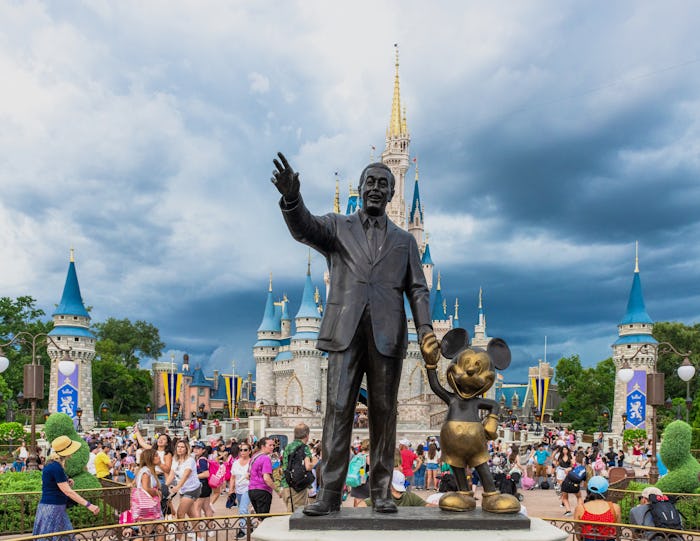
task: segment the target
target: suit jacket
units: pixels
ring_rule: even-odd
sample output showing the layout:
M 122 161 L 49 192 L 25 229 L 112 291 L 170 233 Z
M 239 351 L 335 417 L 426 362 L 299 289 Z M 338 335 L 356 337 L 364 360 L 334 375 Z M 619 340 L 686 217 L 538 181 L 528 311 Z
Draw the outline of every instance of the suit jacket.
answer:
M 412 235 L 397 226 L 388 218 L 386 234 L 377 257 L 373 260 L 359 214 L 343 215 L 333 213 L 315 217 L 310 213 L 300 195 L 297 201 L 288 204 L 282 197 L 280 204 L 286 224 L 295 239 L 314 248 L 326 257 L 330 275 L 330 291 L 320 329 L 317 347 L 325 351 L 344 351 L 351 343 L 365 308 L 369 304 L 376 348 L 384 355 L 404 358 L 407 346 L 407 326 L 403 293 L 407 295 L 417 329 L 424 325 L 431 326 L 428 290 L 421 265 L 417 243 Z

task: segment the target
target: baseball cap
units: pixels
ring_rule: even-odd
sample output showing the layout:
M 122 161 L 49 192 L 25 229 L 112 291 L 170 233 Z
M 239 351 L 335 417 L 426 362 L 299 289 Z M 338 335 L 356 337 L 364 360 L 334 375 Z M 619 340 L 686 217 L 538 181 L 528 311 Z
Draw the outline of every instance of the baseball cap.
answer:
M 407 447 L 411 445 L 411 442 L 407 439 L 401 439 L 398 443 Z
M 607 492 L 609 485 L 608 480 L 601 476 L 594 476 L 588 481 L 587 486 L 588 491 L 594 493 L 603 495 Z
M 205 449 L 206 447 L 206 446 L 203 442 L 199 441 L 197 441 L 192 444 L 193 449 L 194 448 L 198 448 Z
M 652 486 L 647 486 L 642 492 L 640 498 L 644 498 L 649 499 L 650 495 L 654 494 L 655 495 L 659 496 L 663 495 L 662 491 L 656 487 Z
M 405 481 L 405 477 L 403 473 L 397 470 L 394 470 L 392 476 L 392 488 L 399 492 L 406 492 Z

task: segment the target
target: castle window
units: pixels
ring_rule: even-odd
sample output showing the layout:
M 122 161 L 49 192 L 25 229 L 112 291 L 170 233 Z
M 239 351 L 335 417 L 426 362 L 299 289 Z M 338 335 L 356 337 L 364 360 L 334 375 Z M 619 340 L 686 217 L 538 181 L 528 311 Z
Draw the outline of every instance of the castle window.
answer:
M 78 317 L 77 316 L 73 316 L 73 320 L 78 320 Z
M 77 337 L 75 337 L 74 340 L 75 342 L 79 342 L 81 340 Z
M 203 388 L 199 388 L 198 392 L 199 396 L 204 396 L 204 390 Z

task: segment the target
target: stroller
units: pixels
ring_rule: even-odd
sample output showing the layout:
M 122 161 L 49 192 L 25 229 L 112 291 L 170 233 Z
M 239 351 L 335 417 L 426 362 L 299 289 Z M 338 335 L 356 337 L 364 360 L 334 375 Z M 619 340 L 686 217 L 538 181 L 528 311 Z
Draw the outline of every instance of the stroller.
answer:
M 499 491 L 503 494 L 510 494 L 516 496 L 520 502 L 524 498 L 518 491 L 518 485 L 521 479 L 521 473 L 516 471 L 509 473 L 498 473 L 494 475 L 494 481 Z

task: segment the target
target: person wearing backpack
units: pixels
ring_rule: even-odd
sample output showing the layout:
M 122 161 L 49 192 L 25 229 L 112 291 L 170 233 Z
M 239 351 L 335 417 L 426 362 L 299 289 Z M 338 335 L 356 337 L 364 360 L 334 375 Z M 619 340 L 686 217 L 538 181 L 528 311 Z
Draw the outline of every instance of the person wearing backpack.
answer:
M 358 507 L 360 502 L 370 497 L 370 491 L 368 474 L 369 470 L 369 457 L 370 439 L 365 439 L 360 442 L 360 447 L 357 454 L 350 460 L 348 471 L 346 478 L 346 484 L 351 487 L 350 494 L 353 498 L 353 506 Z
M 289 513 L 308 505 L 308 490 L 314 480 L 312 470 L 315 464 L 311 451 L 307 444 L 309 437 L 310 429 L 306 424 L 300 423 L 294 427 L 294 440 L 285 447 L 282 459 L 282 467 L 283 475 L 280 482 L 281 491 L 280 495 L 285 504 Z
M 683 529 L 682 520 L 680 514 L 674 505 L 662 491 L 656 487 L 650 486 L 644 489 L 640 496 L 640 504 L 634 507 L 630 511 L 630 523 L 643 526 L 649 526 L 670 529 Z M 657 536 L 662 537 L 664 536 L 654 532 L 646 532 L 646 538 L 651 539 Z

